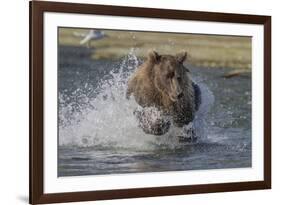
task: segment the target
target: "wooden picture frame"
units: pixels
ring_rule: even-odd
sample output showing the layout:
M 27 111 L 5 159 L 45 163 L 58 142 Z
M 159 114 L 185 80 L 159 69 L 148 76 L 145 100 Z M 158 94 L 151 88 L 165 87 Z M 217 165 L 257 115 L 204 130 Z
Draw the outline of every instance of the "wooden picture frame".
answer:
M 266 16 L 205 12 L 143 8 L 110 6 L 68 3 L 29 1 L 30 16 L 30 106 L 30 182 L 30 204 L 36 204 L 98 200 L 130 198 L 190 194 L 221 192 L 264 189 L 271 189 L 271 16 Z M 70 192 L 64 193 L 44 193 L 44 163 L 43 159 L 44 151 L 44 141 L 43 130 L 44 113 L 43 112 L 44 105 L 43 101 L 44 95 L 44 89 L 43 85 L 44 79 L 44 70 L 43 66 L 44 58 L 43 32 L 44 20 L 43 16 L 44 12 L 49 12 L 104 15 L 166 19 L 189 20 L 199 21 L 232 23 L 255 24 L 263 25 L 264 35 L 264 91 L 263 95 L 264 103 L 264 145 L 263 143 L 264 155 L 263 164 L 264 180 L 258 181 L 206 184 L 188 185 L 157 187 L 93 191 Z

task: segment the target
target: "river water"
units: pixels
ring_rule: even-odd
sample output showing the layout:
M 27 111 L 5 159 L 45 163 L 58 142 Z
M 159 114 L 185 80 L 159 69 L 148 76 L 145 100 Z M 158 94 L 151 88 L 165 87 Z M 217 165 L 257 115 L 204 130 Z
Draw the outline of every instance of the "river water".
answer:
M 217 169 L 251 167 L 251 74 L 226 79 L 221 76 L 231 70 L 226 68 L 213 69 L 188 66 L 191 71 L 194 80 L 200 87 L 202 91 L 202 103 L 193 123 L 198 139 L 196 143 L 182 143 L 175 137 L 173 128 L 166 134 L 162 136 L 156 136 L 145 134 L 139 127 L 133 113 L 137 106 L 134 99 L 126 100 L 125 96 L 127 79 L 141 62 L 134 55 L 134 50 L 120 61 L 98 60 L 90 60 L 91 50 L 86 48 L 68 47 L 59 46 L 58 91 L 58 123 L 59 142 L 58 151 L 58 176 L 72 176 L 145 172 Z

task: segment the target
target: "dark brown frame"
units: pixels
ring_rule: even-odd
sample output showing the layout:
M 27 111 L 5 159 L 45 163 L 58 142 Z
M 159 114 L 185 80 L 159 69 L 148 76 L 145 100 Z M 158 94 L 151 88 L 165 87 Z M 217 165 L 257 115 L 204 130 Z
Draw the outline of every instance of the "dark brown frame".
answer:
M 49 2 L 29 1 L 30 15 L 30 104 L 29 106 L 30 112 L 30 177 L 30 190 L 29 195 L 31 204 L 84 201 L 127 198 L 146 197 L 170 195 L 175 195 L 205 193 L 262 189 L 271 189 L 271 16 L 266 16 L 204 12 L 160 9 L 95 5 L 85 4 Z M 263 25 L 264 29 L 264 126 L 264 181 L 259 181 L 196 185 L 160 187 L 142 188 L 113 190 L 64 193 L 44 194 L 43 189 L 43 127 L 43 82 L 44 78 L 43 73 L 43 12 L 81 13 L 82 14 L 95 14 L 117 16 L 145 17 L 154 18 L 191 20 L 235 23 L 256 24 Z

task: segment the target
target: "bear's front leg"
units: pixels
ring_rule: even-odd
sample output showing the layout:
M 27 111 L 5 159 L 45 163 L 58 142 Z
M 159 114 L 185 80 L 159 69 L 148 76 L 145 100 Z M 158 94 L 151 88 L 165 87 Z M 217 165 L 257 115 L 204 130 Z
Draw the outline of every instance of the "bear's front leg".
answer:
M 134 115 L 135 115 L 139 123 L 139 125 L 143 130 L 146 134 L 158 135 L 162 135 L 168 132 L 169 128 L 170 128 L 171 122 L 163 116 L 163 115 L 160 111 L 155 108 L 142 108 L 144 109 L 134 111 Z
M 179 142 L 183 143 L 187 142 L 188 143 L 193 143 L 197 142 L 198 136 L 196 134 L 195 129 L 192 122 L 187 125 L 185 125 L 182 127 L 183 135 L 178 136 Z

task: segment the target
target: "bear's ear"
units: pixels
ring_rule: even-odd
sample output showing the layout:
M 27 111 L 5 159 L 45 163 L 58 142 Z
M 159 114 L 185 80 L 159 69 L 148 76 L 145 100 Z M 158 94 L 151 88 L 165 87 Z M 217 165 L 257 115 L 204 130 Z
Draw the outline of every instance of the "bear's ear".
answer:
M 155 51 L 150 51 L 148 54 L 148 60 L 151 62 L 155 63 L 159 62 L 160 58 L 160 55 Z
M 182 52 L 177 54 L 176 55 L 176 60 L 180 63 L 182 64 L 187 58 L 187 52 Z

